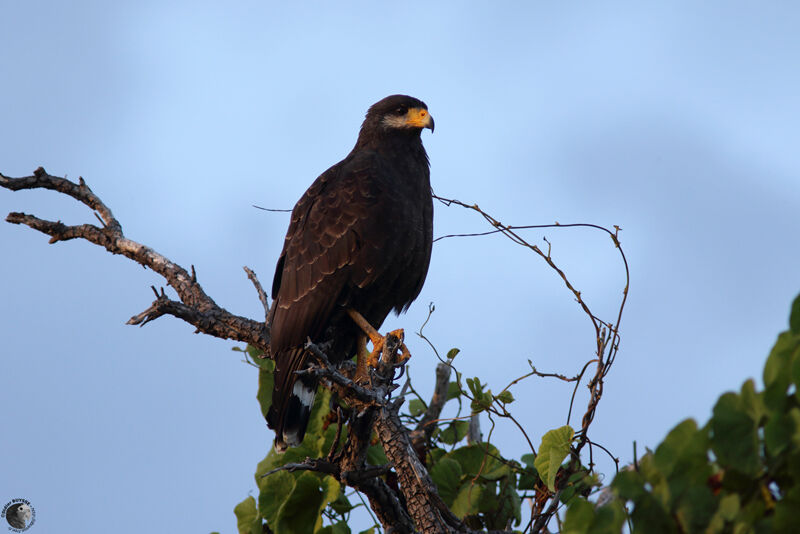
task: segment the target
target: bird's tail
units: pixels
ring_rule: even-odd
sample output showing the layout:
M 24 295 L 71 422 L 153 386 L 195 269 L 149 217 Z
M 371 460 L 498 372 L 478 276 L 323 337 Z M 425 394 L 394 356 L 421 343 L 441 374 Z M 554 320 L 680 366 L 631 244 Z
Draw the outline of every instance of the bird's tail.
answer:
M 283 452 L 289 447 L 298 446 L 303 440 L 309 420 L 315 398 L 317 386 L 317 380 L 308 376 L 297 376 L 295 372 L 305 368 L 305 355 L 303 349 L 297 349 L 297 353 L 280 358 L 275 361 L 288 361 L 288 365 L 283 368 L 276 368 L 272 403 L 267 416 L 267 424 L 276 432 L 275 447 L 278 452 Z

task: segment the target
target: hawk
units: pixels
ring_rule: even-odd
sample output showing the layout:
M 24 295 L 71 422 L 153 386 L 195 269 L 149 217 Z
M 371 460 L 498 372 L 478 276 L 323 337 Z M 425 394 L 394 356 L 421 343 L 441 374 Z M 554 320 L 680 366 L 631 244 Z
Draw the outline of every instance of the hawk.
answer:
M 420 293 L 428 271 L 432 246 L 433 209 L 428 156 L 420 139 L 423 128 L 434 130 L 434 121 L 424 102 L 410 96 L 392 95 L 381 100 L 369 108 L 353 149 L 346 157 L 319 176 L 295 205 L 281 254 L 277 263 L 272 288 L 273 303 L 268 321 L 271 325 L 270 351 L 276 365 L 272 404 L 267 416 L 268 425 L 276 432 L 275 447 L 279 451 L 299 445 L 303 439 L 317 387 L 315 378 L 295 373 L 307 367 L 311 357 L 303 347 L 309 338 L 316 343 L 328 343 L 327 354 L 334 365 L 366 349 L 366 337 L 348 314 L 356 312 L 378 329 L 390 311 L 404 312 Z

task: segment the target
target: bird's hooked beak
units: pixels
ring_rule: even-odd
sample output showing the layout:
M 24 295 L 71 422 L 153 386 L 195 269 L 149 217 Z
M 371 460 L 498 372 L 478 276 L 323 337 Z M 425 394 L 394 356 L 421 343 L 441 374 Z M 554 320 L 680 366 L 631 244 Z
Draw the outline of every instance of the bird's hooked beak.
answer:
M 407 126 L 422 128 L 429 128 L 433 133 L 434 129 L 434 119 L 426 108 L 412 108 L 408 110 L 406 122 Z

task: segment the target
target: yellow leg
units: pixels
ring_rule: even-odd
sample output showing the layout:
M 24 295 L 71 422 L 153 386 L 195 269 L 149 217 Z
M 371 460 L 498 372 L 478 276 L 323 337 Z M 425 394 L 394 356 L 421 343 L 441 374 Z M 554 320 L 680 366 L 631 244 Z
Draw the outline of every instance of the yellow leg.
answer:
M 348 314 L 361 329 L 365 335 L 358 338 L 358 342 L 357 371 L 356 376 L 366 377 L 367 373 L 366 370 L 367 366 L 377 367 L 385 341 L 385 337 L 380 335 L 369 323 L 362 315 L 353 309 L 348 309 Z M 404 336 L 404 329 L 398 329 L 389 333 L 401 339 L 401 361 L 406 361 L 411 355 L 403 342 Z M 366 347 L 366 339 L 368 335 L 373 345 L 373 350 L 368 354 Z M 362 362 L 362 355 L 368 355 L 368 357 Z

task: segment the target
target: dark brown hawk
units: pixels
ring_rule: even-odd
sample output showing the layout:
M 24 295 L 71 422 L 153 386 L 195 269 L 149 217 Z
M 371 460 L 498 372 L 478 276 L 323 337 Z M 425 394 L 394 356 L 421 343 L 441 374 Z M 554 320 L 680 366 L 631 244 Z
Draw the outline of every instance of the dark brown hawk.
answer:
M 266 421 L 276 433 L 275 448 L 280 450 L 299 445 L 303 439 L 317 387 L 316 380 L 294 374 L 308 365 L 309 357 L 303 347 L 308 338 L 317 343 L 329 343 L 327 354 L 334 364 L 354 356 L 357 345 L 365 346 L 365 336 L 348 315 L 348 309 L 360 313 L 373 327 L 378 328 L 393 308 L 397 314 L 405 310 L 419 294 L 425 280 L 431 255 L 433 214 L 428 157 L 421 141 L 422 128 L 434 129 L 434 122 L 423 101 L 404 95 L 392 95 L 369 107 L 354 148 L 347 157 L 320 175 L 296 204 L 275 273 L 272 290 L 274 302 L 270 313 L 271 331 L 270 351 L 276 363 L 273 399 Z

